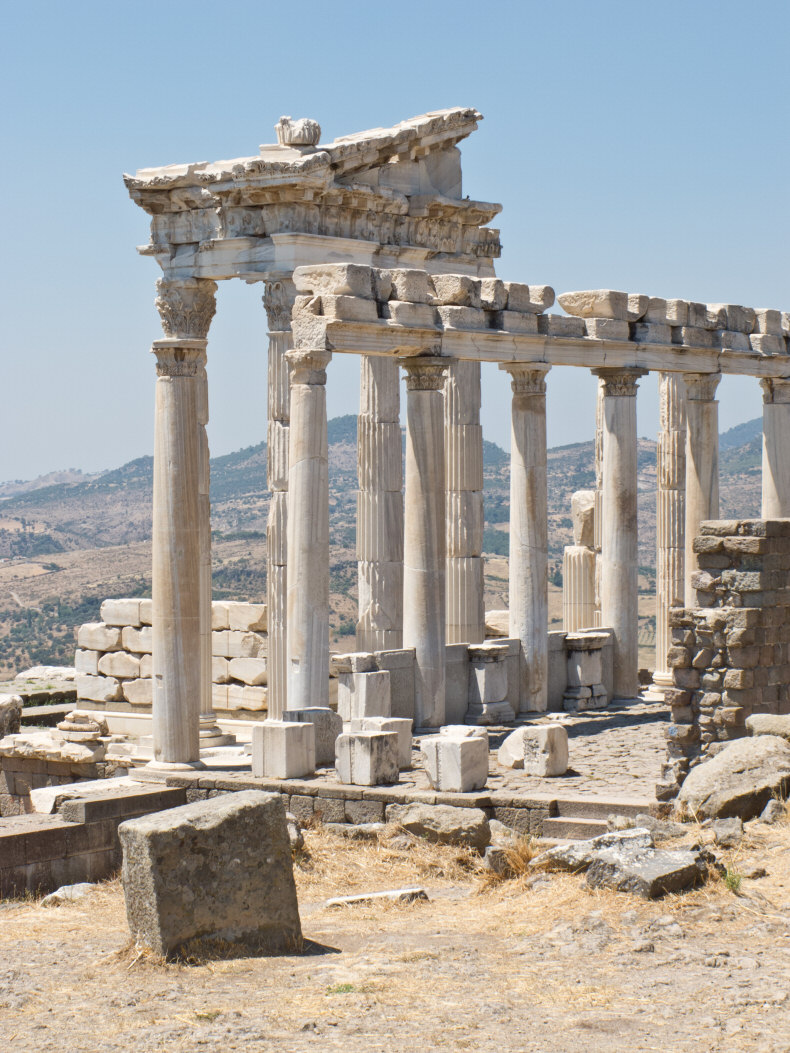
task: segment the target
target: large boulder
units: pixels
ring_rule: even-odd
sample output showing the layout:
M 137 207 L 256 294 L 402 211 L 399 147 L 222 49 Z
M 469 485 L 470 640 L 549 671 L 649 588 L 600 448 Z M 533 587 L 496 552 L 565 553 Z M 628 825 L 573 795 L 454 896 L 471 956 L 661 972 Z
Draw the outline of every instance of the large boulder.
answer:
M 739 739 L 729 744 L 720 752 L 691 770 L 685 780 L 678 796 L 677 810 L 682 814 L 690 814 L 701 818 L 736 817 L 746 820 L 759 816 L 771 797 L 785 796 L 790 786 L 790 743 L 776 736 L 761 735 L 757 737 Z
M 239 953 L 280 953 L 301 949 L 302 938 L 285 809 L 281 795 L 246 790 L 145 816 L 120 824 L 119 833 L 123 851 L 123 882 L 129 926 L 133 937 L 163 956 L 176 953 L 235 955 Z
M 412 834 L 423 837 L 432 842 L 468 846 L 482 852 L 490 844 L 491 836 L 487 819 L 482 809 L 457 807 L 446 805 L 428 805 L 416 803 L 402 806 L 394 805 L 387 809 L 387 820 L 396 823 Z
M 18 695 L 0 694 L 0 739 L 8 735 L 15 734 L 20 731 L 22 710 L 22 700 Z
M 760 714 L 753 714 L 747 718 L 745 724 L 748 735 L 755 737 L 759 736 L 770 735 L 790 740 L 790 715 Z

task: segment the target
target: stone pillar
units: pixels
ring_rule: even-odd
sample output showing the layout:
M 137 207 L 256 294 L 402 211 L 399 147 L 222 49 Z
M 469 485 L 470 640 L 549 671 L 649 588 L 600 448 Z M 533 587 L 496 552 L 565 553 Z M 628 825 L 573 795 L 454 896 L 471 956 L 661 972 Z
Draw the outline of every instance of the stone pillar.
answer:
M 482 551 L 484 518 L 483 505 L 483 441 L 480 413 L 481 395 L 479 362 L 455 361 L 450 364 L 444 390 L 444 434 L 446 489 L 446 639 L 448 644 L 466 642 L 476 644 L 485 640 L 484 583 Z
M 763 519 L 785 518 L 790 517 L 790 379 L 764 379 L 760 381 L 763 389 L 763 404 L 762 507 L 761 515 Z
M 693 549 L 694 538 L 698 535 L 701 521 L 719 518 L 718 443 L 718 404 L 714 396 L 720 380 L 720 374 L 685 374 L 687 430 L 686 441 L 686 505 L 685 528 L 685 607 L 696 607 L 696 591 L 691 584 L 691 578 L 696 566 Z
M 546 711 L 548 702 L 548 570 L 547 471 L 545 377 L 549 367 L 535 362 L 516 365 L 502 364 L 500 368 L 507 370 L 512 377 L 510 518 L 509 595 L 509 635 L 521 641 L 519 706 L 521 712 Z
M 670 632 L 668 622 L 669 607 L 684 605 L 685 521 L 685 474 L 686 406 L 685 385 L 682 374 L 663 372 L 659 376 L 660 424 L 657 451 L 657 554 L 655 687 L 660 691 L 672 686 L 672 674 L 667 665 L 667 652 L 670 645 Z
M 563 631 L 567 633 L 593 628 L 595 624 L 595 567 L 594 532 L 595 514 L 598 492 L 594 490 L 581 490 L 572 494 L 573 545 L 564 548 L 563 559 Z
M 596 401 L 596 417 L 594 445 L 595 494 L 594 523 L 594 614 L 593 627 L 599 627 L 604 624 L 601 619 L 601 540 L 603 520 L 602 504 L 603 498 L 603 445 L 604 423 L 604 381 L 599 377 Z
M 326 350 L 289 350 L 285 356 L 290 370 L 289 501 L 287 532 L 288 560 L 287 600 L 288 710 L 329 707 L 329 506 L 326 395 L 326 367 L 332 356 Z
M 601 623 L 614 631 L 613 698 L 633 698 L 639 695 L 638 667 L 637 441 L 636 424 L 636 404 L 637 380 L 647 371 L 640 369 L 601 368 L 593 371 L 603 382 L 603 476 L 601 542 Z
M 158 280 L 156 301 L 165 337 L 152 345 L 157 359 L 152 542 L 153 651 L 153 701 L 152 714 L 154 759 L 150 767 L 167 769 L 195 766 L 199 761 L 201 713 L 211 700 L 210 653 L 207 664 L 205 626 L 210 627 L 210 505 L 208 497 L 208 448 L 205 433 L 207 394 L 204 387 L 207 333 L 216 308 L 216 285 L 213 281 L 193 279 Z
M 268 628 L 267 713 L 269 718 L 280 719 L 287 703 L 288 668 L 287 663 L 287 522 L 290 391 L 289 373 L 285 355 L 291 343 L 291 310 L 295 294 L 291 281 L 284 278 L 266 281 L 263 302 L 266 309 L 269 329 L 268 375 L 267 476 L 270 499 L 267 533 L 267 606 Z
M 379 356 L 362 356 L 360 360 L 360 413 L 358 419 L 358 455 L 357 540 L 359 615 L 356 637 L 357 650 L 367 652 L 402 648 L 403 628 L 403 503 L 402 441 L 400 427 L 400 375 L 397 361 Z
M 428 356 L 406 359 L 401 362 L 407 374 L 407 409 L 404 556 L 404 613 L 403 646 L 415 649 L 415 728 L 440 727 L 445 721 L 445 569 L 446 547 L 445 516 L 445 479 L 442 390 L 449 360 Z

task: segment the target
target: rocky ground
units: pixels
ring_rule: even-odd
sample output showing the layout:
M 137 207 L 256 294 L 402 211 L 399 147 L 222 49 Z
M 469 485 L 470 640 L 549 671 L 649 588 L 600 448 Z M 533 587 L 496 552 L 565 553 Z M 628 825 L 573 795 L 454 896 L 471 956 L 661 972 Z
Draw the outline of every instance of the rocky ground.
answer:
M 0 917 L 0 1049 L 96 1053 L 123 1050 L 345 1050 L 507 1050 L 575 1053 L 659 1050 L 677 1053 L 728 1050 L 784 1053 L 790 1046 L 790 824 L 769 825 L 754 822 L 737 848 L 717 850 L 730 875 L 687 893 L 651 903 L 620 893 L 589 889 L 580 874 L 535 874 L 494 882 L 463 849 L 434 846 L 398 835 L 373 842 L 350 842 L 322 829 L 306 831 L 306 852 L 297 857 L 296 873 L 304 934 L 310 941 L 303 956 L 168 965 L 130 945 L 120 884 L 112 881 L 78 901 L 46 910 L 35 902 L 1 904 Z M 328 896 L 418 884 L 428 890 L 428 902 L 327 908 Z M 711 832 L 692 827 L 686 840 L 709 839 Z M 759 863 L 768 872 L 764 878 L 746 879 Z

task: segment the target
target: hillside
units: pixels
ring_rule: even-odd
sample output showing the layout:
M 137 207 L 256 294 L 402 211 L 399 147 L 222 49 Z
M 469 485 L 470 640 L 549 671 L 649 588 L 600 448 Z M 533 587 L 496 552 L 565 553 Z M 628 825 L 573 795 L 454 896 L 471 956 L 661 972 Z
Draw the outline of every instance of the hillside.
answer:
M 0 484 L 0 674 L 40 662 L 69 662 L 74 651 L 74 626 L 97 617 L 99 602 L 108 595 L 150 595 L 150 553 L 152 458 L 144 457 L 99 475 L 87 476 L 75 471 L 51 474 L 32 481 Z M 261 600 L 265 597 L 265 532 L 268 507 L 265 443 L 211 460 L 212 517 L 215 597 Z M 330 468 L 332 629 L 336 641 L 350 645 L 356 614 L 355 498 L 356 488 L 356 416 L 331 419 L 328 428 Z M 570 496 L 573 491 L 594 486 L 593 443 L 589 442 L 553 448 L 548 452 L 548 480 L 551 610 L 555 623 L 559 615 L 562 550 L 571 541 Z M 487 579 L 487 605 L 500 607 L 506 602 L 509 502 L 509 455 L 489 441 L 484 442 Z M 738 425 L 721 436 L 721 512 L 723 516 L 760 514 L 761 421 Z M 655 558 L 656 444 L 640 438 L 638 452 L 639 516 L 643 643 L 649 647 Z

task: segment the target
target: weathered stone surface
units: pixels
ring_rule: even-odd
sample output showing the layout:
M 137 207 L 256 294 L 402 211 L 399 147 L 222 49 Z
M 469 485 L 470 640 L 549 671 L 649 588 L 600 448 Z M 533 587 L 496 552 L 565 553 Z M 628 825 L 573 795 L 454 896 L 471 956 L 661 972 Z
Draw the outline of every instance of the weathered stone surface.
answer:
M 9 735 L 0 740 L 0 756 L 62 761 L 77 764 L 95 763 L 105 758 L 105 746 L 99 742 L 80 743 L 67 741 L 63 734 L 54 730 L 48 731 L 33 731 Z
M 592 861 L 598 852 L 611 848 L 628 849 L 633 851 L 654 848 L 652 833 L 642 827 L 624 831 L 612 831 L 594 838 L 557 846 L 542 853 L 531 860 L 530 867 L 576 871 L 585 869 Z
M 503 766 L 524 770 L 525 774 L 546 777 L 565 775 L 568 765 L 568 741 L 567 730 L 560 724 L 544 724 L 533 726 L 525 726 L 515 729 L 504 741 L 497 752 L 497 759 Z
M 669 892 L 677 892 L 699 883 L 706 876 L 706 867 L 699 853 L 685 850 L 641 849 L 611 847 L 598 851 L 588 867 L 586 879 L 587 885 L 592 888 L 605 888 L 637 895 L 647 899 L 655 899 Z
M 733 848 L 737 846 L 743 838 L 743 823 L 740 818 L 734 817 L 733 818 L 719 819 L 712 822 L 711 827 L 713 832 L 715 843 L 721 847 L 726 848 Z
M 22 709 L 22 699 L 16 695 L 4 694 L 0 696 L 0 738 L 4 738 L 5 736 L 18 733 L 20 729 Z
M 405 718 L 381 717 L 365 717 L 352 719 L 350 725 L 350 732 L 364 731 L 394 733 L 398 735 L 398 748 L 399 768 L 403 770 L 411 768 L 412 758 L 412 720 Z
M 83 882 L 74 884 L 62 886 L 43 898 L 39 906 L 46 908 L 56 907 L 82 898 L 98 887 L 98 885 L 92 883 Z
M 445 805 L 425 805 L 417 803 L 408 805 L 392 805 L 387 810 L 387 821 L 396 823 L 411 833 L 425 838 L 430 841 L 447 844 L 466 845 L 483 851 L 490 842 L 491 836 L 489 827 L 485 814 L 481 809 L 471 808 L 461 808 Z
M 557 300 L 561 307 L 570 315 L 587 318 L 613 319 L 627 322 L 629 309 L 628 294 L 624 292 L 611 290 L 588 290 L 563 293 L 558 296 Z
M 322 707 L 310 707 L 300 710 L 284 710 L 281 717 L 285 721 L 312 723 L 315 730 L 315 764 L 319 767 L 331 767 L 335 765 L 336 748 L 336 740 L 343 730 L 343 722 L 341 717 L 331 709 Z
M 231 678 L 253 686 L 263 685 L 267 683 L 267 660 L 262 658 L 233 658 L 229 660 L 228 673 Z
M 790 742 L 790 715 L 782 714 L 754 714 L 746 718 L 745 724 L 748 735 L 754 737 L 768 735 L 782 738 Z
M 114 626 L 140 626 L 140 599 L 121 599 L 106 599 L 101 605 L 100 614 L 103 624 Z
M 245 790 L 124 822 L 118 829 L 123 851 L 123 883 L 131 936 L 163 955 L 181 952 L 211 954 L 244 951 L 256 953 L 281 953 L 301 949 L 302 938 L 284 804 L 280 795 Z
M 421 751 L 424 767 L 430 783 L 434 788 L 447 792 L 469 792 L 484 788 L 488 777 L 489 757 L 487 737 L 452 735 L 441 734 L 424 738 L 421 743 Z
M 780 795 L 784 796 L 790 788 L 790 743 L 776 736 L 762 735 L 754 738 L 739 739 L 729 744 L 720 752 L 691 770 L 683 783 L 678 799 L 679 811 L 702 817 L 728 817 L 737 816 L 744 820 L 758 816 L 771 798 Z
M 785 803 L 777 799 L 770 799 L 760 815 L 760 821 L 769 824 L 773 824 L 784 818 L 787 814 L 787 809 Z
M 122 644 L 122 629 L 117 626 L 109 626 L 103 623 L 86 623 L 79 627 L 77 637 L 77 644 L 79 648 L 107 652 L 121 649 Z
M 509 627 L 509 611 L 505 609 L 503 610 L 490 610 L 485 612 L 485 627 L 486 637 L 508 637 L 510 632 Z
M 428 900 L 428 896 L 424 889 L 420 887 L 407 888 L 366 893 L 361 893 L 331 898 L 326 903 L 326 907 L 340 907 L 356 905 L 366 905 L 382 901 L 409 903 Z
M 228 626 L 222 626 L 233 630 L 263 632 L 267 631 L 267 605 L 241 602 L 227 602 L 226 606 L 228 619 Z
M 389 785 L 397 783 L 399 779 L 398 734 L 394 732 L 374 732 L 366 731 L 343 734 L 336 739 L 336 767 L 339 780 L 344 784 L 373 786 L 382 784 Z
M 310 723 L 302 723 L 290 721 L 266 720 L 252 728 L 252 773 L 254 777 L 267 777 L 284 779 L 301 778 L 315 772 L 315 726 Z

